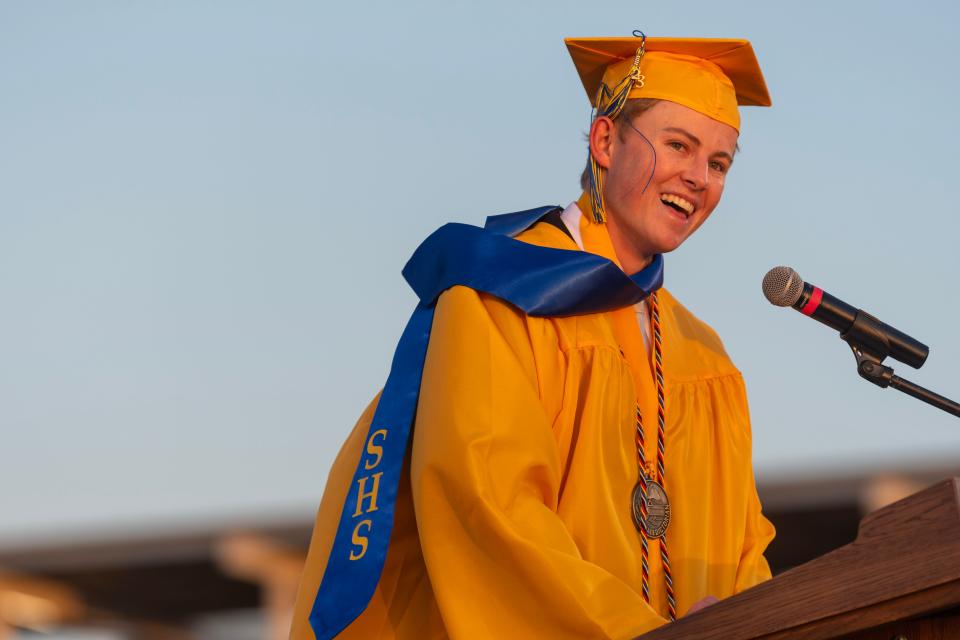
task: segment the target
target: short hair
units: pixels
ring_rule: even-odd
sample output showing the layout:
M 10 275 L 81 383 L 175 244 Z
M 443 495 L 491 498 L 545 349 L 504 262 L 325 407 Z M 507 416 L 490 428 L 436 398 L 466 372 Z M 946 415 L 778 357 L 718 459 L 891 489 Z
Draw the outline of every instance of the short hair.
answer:
M 614 121 L 618 135 L 622 134 L 626 127 L 626 123 L 631 122 L 634 118 L 648 110 L 660 101 L 660 99 L 654 98 L 638 98 L 627 100 L 622 110 L 618 116 Z M 589 135 L 587 135 L 588 147 L 588 151 L 586 165 L 580 177 L 580 186 L 583 191 L 589 191 L 590 187 L 591 171 L 590 162 Z

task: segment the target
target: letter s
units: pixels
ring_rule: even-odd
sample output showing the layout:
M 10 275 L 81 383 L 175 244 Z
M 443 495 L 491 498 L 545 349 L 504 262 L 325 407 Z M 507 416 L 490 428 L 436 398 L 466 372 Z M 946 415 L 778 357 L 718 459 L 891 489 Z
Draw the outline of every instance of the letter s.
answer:
M 368 546 L 368 537 L 359 534 L 361 527 L 365 527 L 368 535 L 372 526 L 372 520 L 366 519 L 359 522 L 353 530 L 352 539 L 352 543 L 360 549 L 355 549 L 350 551 L 349 558 L 352 561 L 361 559 L 366 553 Z
M 379 465 L 382 459 L 383 451 L 383 447 L 374 443 L 378 435 L 385 441 L 387 434 L 387 429 L 379 429 L 372 434 L 368 440 L 366 448 L 367 453 L 376 457 L 375 461 L 368 460 L 365 464 L 365 469 L 369 470 L 374 468 Z

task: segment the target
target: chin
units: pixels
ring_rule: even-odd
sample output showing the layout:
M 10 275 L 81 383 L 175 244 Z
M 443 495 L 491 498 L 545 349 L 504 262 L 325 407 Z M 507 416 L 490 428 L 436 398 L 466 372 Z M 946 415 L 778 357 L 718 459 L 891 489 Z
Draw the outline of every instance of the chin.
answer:
M 664 239 L 658 242 L 654 242 L 651 247 L 653 254 L 667 254 L 677 249 L 682 245 L 686 238 L 680 239 Z

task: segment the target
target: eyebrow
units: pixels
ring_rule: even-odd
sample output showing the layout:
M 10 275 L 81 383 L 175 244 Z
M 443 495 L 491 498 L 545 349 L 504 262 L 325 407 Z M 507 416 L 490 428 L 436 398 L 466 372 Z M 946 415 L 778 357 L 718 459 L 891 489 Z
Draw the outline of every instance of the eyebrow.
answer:
M 699 138 L 698 138 L 687 130 L 677 127 L 665 127 L 663 131 L 675 133 L 685 136 L 693 143 L 697 146 L 701 146 L 702 144 Z M 716 156 L 721 156 L 727 159 L 731 166 L 735 158 L 730 153 L 723 151 L 718 151 L 711 155 Z

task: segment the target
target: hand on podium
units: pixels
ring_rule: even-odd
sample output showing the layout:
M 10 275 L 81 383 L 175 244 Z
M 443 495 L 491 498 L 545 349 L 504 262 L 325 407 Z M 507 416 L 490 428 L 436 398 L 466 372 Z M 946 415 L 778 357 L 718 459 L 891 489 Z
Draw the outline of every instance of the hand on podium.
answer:
M 711 595 L 709 595 L 695 602 L 687 612 L 686 615 L 692 614 L 700 610 L 708 607 L 719 602 L 719 599 Z

